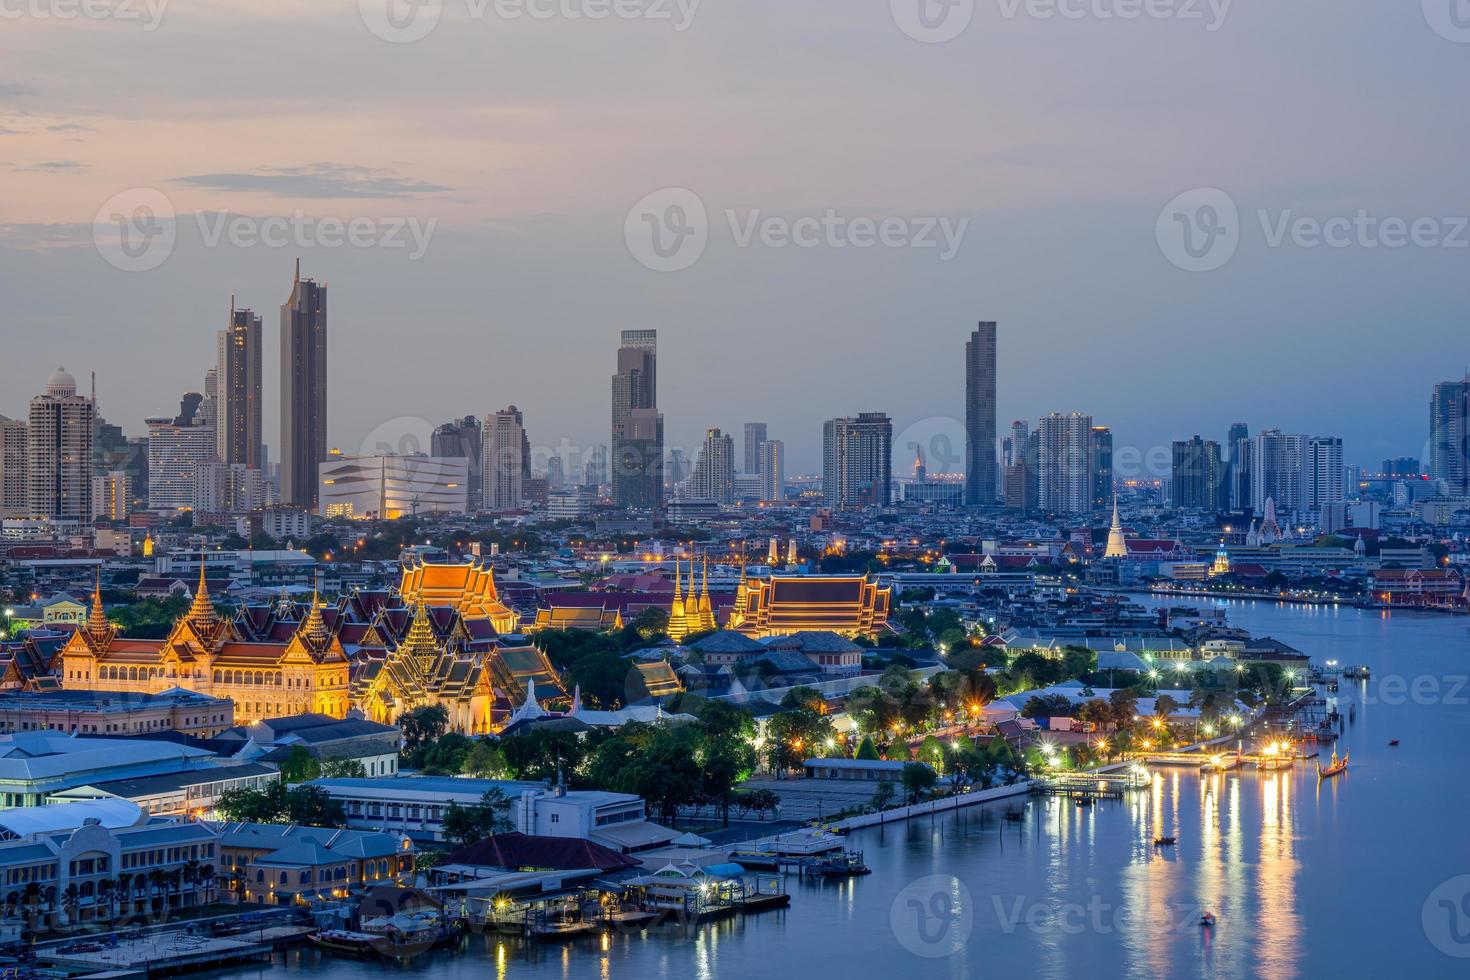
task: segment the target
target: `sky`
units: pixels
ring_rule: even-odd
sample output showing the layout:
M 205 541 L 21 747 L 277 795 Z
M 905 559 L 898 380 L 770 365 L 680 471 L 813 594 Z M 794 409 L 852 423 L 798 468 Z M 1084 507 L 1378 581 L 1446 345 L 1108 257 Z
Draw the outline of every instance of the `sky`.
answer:
M 657 327 L 667 443 L 693 453 L 706 429 L 762 421 L 788 445 L 788 475 L 818 469 L 822 419 L 877 410 L 893 415 L 900 461 L 924 444 L 933 471 L 959 468 L 964 410 L 963 344 L 978 319 L 1000 322 L 999 422 L 1078 410 L 1113 428 L 1120 455 L 1159 459 L 1173 438 L 1223 438 L 1230 422 L 1343 438 L 1350 463 L 1423 453 L 1431 385 L 1466 373 L 1469 299 L 1470 2 L 1455 0 L 1344 4 L 1322 0 L 242 0 L 0 0 L 0 414 L 19 416 L 56 366 L 97 379 L 101 413 L 133 435 L 202 384 L 232 297 L 265 317 L 266 441 L 277 444 L 278 326 L 294 263 L 330 286 L 330 443 L 348 452 L 415 445 L 433 423 L 519 405 L 534 444 L 568 450 L 608 442 L 609 380 L 619 329 Z

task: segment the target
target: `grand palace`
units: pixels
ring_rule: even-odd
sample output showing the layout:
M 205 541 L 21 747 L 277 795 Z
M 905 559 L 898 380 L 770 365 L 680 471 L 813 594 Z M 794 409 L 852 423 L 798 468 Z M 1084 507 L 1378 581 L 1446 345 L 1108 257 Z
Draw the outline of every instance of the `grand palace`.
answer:
M 307 607 L 286 599 L 270 606 L 241 606 L 232 617 L 222 617 L 211 602 L 202 571 L 190 608 L 162 641 L 124 638 L 108 620 L 95 592 L 88 617 L 62 648 L 61 686 L 66 689 L 155 693 L 178 687 L 234 701 L 238 723 L 311 711 L 341 718 L 354 709 L 370 720 L 393 724 L 408 710 L 435 704 L 448 710 L 451 729 L 468 734 L 490 733 L 501 728 L 534 688 L 542 702 L 562 702 L 568 696 L 549 660 L 518 633 L 519 616 L 500 601 L 490 566 L 476 561 L 455 565 L 408 564 L 397 590 L 356 591 L 327 606 L 315 596 Z

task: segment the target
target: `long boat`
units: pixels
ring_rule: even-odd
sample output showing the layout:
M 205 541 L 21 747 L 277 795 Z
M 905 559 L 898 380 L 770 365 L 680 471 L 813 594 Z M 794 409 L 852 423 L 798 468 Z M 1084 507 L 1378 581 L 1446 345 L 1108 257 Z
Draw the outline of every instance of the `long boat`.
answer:
M 1334 751 L 1331 762 L 1325 769 L 1318 761 L 1318 774 L 1319 780 L 1332 777 L 1340 774 L 1348 768 L 1349 756 L 1345 753 L 1340 760 Z

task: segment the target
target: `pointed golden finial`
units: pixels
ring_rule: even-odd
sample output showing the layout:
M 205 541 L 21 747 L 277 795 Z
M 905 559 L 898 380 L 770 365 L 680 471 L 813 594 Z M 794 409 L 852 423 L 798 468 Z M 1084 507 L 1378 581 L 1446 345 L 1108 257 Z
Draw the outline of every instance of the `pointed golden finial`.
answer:
M 100 592 L 100 566 L 96 572 L 96 579 L 87 629 L 95 637 L 104 635 L 110 630 L 110 624 L 103 607 Z
M 201 548 L 200 561 L 200 573 L 198 583 L 188 615 L 189 621 L 204 625 L 212 625 L 217 619 L 217 615 L 208 593 L 206 577 L 206 551 Z

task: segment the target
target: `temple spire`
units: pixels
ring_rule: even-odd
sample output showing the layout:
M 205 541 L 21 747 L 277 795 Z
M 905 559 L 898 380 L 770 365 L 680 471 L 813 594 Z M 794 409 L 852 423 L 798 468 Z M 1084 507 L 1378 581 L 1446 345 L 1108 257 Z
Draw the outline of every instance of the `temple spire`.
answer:
M 317 647 L 323 646 L 330 637 L 330 633 L 321 614 L 322 609 L 318 589 L 314 586 L 310 611 L 298 632 Z
M 96 573 L 96 580 L 87 627 L 87 631 L 95 638 L 101 638 L 111 633 L 111 625 L 106 615 L 102 602 L 100 592 L 100 566 Z
M 199 579 L 187 618 L 191 622 L 199 626 L 206 628 L 212 627 L 217 621 L 217 614 L 209 597 L 206 578 L 206 552 L 201 550 Z

